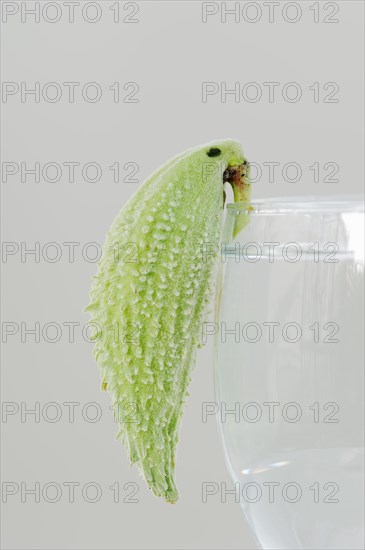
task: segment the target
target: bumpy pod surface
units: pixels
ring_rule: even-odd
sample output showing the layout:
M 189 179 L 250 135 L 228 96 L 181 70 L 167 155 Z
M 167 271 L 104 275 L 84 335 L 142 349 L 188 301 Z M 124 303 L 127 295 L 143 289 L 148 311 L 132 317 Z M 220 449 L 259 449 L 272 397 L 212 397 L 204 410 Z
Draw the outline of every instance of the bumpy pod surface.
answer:
M 101 372 L 102 388 L 110 392 L 120 425 L 119 435 L 127 448 L 132 463 L 137 463 L 154 495 L 174 503 L 179 496 L 174 481 L 175 456 L 180 420 L 198 344 L 206 307 L 211 295 L 215 266 L 221 238 L 222 216 L 224 201 L 223 182 L 227 173 L 231 175 L 231 167 L 242 167 L 246 165 L 240 144 L 232 140 L 225 140 L 187 151 L 168 162 L 147 179 L 116 217 L 107 235 L 97 273 L 93 280 L 88 309 L 92 316 L 91 322 L 97 329 L 95 336 L 94 355 Z M 239 184 L 234 190 L 239 194 Z

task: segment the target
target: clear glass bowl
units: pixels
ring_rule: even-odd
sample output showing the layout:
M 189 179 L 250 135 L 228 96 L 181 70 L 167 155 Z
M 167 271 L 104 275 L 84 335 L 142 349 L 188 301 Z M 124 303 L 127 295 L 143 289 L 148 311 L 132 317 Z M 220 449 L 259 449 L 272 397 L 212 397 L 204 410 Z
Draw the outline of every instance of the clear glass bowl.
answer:
M 364 272 L 364 201 L 347 198 L 332 199 L 290 198 L 254 202 L 250 211 L 245 204 L 228 204 L 224 230 L 217 299 L 216 364 L 216 392 L 219 409 L 219 422 L 226 459 L 236 490 L 236 495 L 259 546 L 266 549 L 363 549 L 364 506 L 363 497 L 364 416 L 363 411 L 364 385 L 364 312 L 363 308 Z M 237 218 L 244 228 L 234 237 Z

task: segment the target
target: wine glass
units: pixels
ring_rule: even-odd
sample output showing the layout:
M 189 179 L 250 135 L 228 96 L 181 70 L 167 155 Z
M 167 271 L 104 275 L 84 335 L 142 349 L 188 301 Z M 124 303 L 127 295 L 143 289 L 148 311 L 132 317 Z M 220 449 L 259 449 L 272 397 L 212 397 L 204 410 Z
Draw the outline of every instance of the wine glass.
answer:
M 227 463 L 239 501 L 259 547 L 266 549 L 363 549 L 364 504 L 363 500 L 364 398 L 363 359 L 364 317 L 363 310 L 364 248 L 364 210 L 362 201 L 349 198 L 332 199 L 300 198 L 256 201 L 249 210 L 245 204 L 228 204 L 221 255 L 215 339 L 216 384 L 219 424 Z M 235 236 L 235 228 L 243 225 L 244 229 Z

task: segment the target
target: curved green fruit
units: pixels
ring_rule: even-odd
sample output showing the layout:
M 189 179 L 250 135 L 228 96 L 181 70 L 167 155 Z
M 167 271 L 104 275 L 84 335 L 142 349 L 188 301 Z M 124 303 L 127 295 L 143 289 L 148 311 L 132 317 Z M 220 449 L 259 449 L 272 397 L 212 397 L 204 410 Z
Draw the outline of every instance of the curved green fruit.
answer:
M 240 144 L 233 140 L 225 140 L 190 150 L 176 157 L 156 171 L 131 198 L 116 217 L 107 235 L 102 258 L 92 285 L 88 310 L 92 315 L 91 323 L 100 328 L 95 336 L 94 355 L 101 371 L 102 387 L 110 392 L 119 414 L 120 428 L 119 435 L 128 449 L 131 463 L 137 462 L 153 494 L 174 503 L 178 497 L 174 481 L 175 455 L 180 420 L 197 348 L 206 306 L 211 296 L 214 267 L 219 250 L 224 202 L 224 181 L 228 181 L 233 185 L 235 200 L 248 200 L 249 186 L 247 176 L 248 168 Z

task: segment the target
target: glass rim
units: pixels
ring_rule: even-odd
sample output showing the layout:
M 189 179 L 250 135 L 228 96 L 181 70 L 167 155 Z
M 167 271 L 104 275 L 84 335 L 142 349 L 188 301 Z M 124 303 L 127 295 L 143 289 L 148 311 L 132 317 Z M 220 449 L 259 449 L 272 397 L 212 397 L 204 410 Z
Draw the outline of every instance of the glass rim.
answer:
M 353 195 L 351 196 L 336 196 L 332 197 L 312 196 L 305 196 L 277 197 L 254 200 L 249 204 L 245 202 L 239 203 L 231 203 L 227 204 L 227 210 L 231 213 L 244 211 L 251 214 L 300 213 L 342 212 L 364 212 L 364 197 L 360 195 Z

